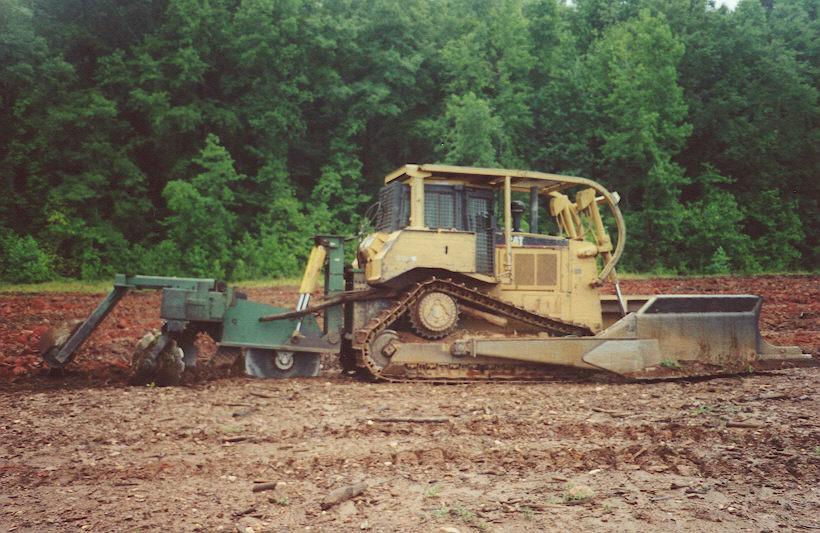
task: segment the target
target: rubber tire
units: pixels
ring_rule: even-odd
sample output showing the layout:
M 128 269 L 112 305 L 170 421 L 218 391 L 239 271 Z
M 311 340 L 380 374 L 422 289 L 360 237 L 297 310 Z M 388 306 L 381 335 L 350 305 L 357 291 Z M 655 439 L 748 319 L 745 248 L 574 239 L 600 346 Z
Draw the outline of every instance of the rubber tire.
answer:
M 274 363 L 274 350 L 251 348 L 244 349 L 245 371 L 246 375 L 257 378 L 278 379 L 285 379 L 299 377 L 314 377 L 319 375 L 320 367 L 320 353 L 294 352 L 294 362 L 290 369 L 284 370 L 278 369 Z

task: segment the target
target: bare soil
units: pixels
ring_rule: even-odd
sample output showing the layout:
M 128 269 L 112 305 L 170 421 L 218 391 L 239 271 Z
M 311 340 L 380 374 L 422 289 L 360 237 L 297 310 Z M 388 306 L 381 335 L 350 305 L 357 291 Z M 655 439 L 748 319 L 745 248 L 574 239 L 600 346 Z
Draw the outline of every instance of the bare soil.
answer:
M 498 531 L 589 530 L 762 531 L 819 529 L 820 489 L 820 371 L 816 368 L 797 368 L 711 379 L 634 384 L 595 380 L 532 384 L 373 384 L 336 376 L 329 367 L 320 378 L 285 381 L 220 378 L 169 388 L 126 386 L 127 358 L 142 332 L 158 325 L 159 295 L 153 292 L 129 294 L 61 376 L 51 375 L 40 363 L 35 344 L 49 323 L 86 316 L 102 296 L 68 294 L 0 295 L 0 531 L 132 530 L 319 531 Z M 775 344 L 797 344 L 817 358 L 820 351 L 820 277 L 781 277 L 669 279 L 624 281 L 625 293 L 757 293 L 765 297 L 761 327 L 764 337 Z M 363 481 L 368 485 L 362 494 L 324 510 L 320 504 L 332 490 Z M 295 288 L 248 290 L 250 298 L 283 305 L 295 302 Z M 253 493 L 256 482 L 280 482 L 275 489 Z

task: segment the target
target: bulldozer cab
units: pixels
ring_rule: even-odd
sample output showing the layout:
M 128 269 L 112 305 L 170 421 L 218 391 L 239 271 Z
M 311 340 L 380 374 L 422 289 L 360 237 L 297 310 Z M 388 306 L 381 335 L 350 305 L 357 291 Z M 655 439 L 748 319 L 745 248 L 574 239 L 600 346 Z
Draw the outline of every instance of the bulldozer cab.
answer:
M 433 268 L 422 256 L 435 256 L 438 267 L 467 275 L 480 281 L 511 284 L 515 287 L 557 286 L 555 277 L 562 270 L 558 265 L 551 267 L 552 256 L 517 255 L 526 250 L 567 248 L 572 240 L 582 253 L 598 264 L 590 282 L 597 283 L 611 277 L 625 241 L 623 220 L 617 206 L 617 197 L 595 182 L 582 178 L 526 171 L 433 165 L 406 165 L 385 176 L 385 186 L 380 190 L 378 208 L 375 219 L 375 233 L 363 241 L 359 256 L 361 266 L 368 270 L 369 282 L 385 282 L 407 271 L 402 267 Z M 615 248 L 607 233 L 598 208 L 600 204 L 606 205 L 613 216 L 617 233 Z M 396 245 L 408 252 L 392 258 L 394 264 L 387 264 L 378 252 L 392 250 Z M 411 245 L 410 240 L 421 247 L 414 254 Z M 520 271 L 522 279 L 516 280 L 516 270 Z M 536 264 L 531 267 L 527 264 L 534 260 Z

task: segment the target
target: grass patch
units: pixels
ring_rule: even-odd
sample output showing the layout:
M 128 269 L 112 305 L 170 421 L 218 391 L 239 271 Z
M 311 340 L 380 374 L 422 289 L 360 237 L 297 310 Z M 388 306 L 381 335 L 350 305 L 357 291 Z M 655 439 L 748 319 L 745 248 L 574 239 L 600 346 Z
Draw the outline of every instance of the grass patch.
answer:
M 68 280 L 61 280 L 29 284 L 0 284 L 0 293 L 43 293 L 60 292 L 94 294 L 95 293 L 104 293 L 110 291 L 113 285 L 113 278 L 110 280 L 90 281 Z
M 95 294 L 109 292 L 113 286 L 113 277 L 109 279 L 93 281 L 69 280 L 59 280 L 40 283 L 24 284 L 12 284 L 0 283 L 0 293 L 66 293 Z M 229 283 L 228 285 L 243 288 L 262 288 L 292 286 L 298 286 L 300 280 L 296 278 L 277 278 L 275 279 L 267 279 L 247 280 Z
M 476 520 L 476 516 L 474 512 L 468 509 L 460 504 L 456 504 L 451 510 L 451 514 L 465 521 L 466 522 L 470 523 Z
M 482 531 L 488 529 L 488 524 L 478 518 L 476 513 L 459 503 L 456 503 L 451 507 L 444 504 L 431 512 L 432 516 L 435 518 L 444 518 L 449 516 L 459 519 L 465 523 L 470 525 Z
M 702 405 L 691 410 L 691 414 L 695 416 L 703 414 L 706 414 L 712 411 L 712 407 L 707 405 Z
M 281 506 L 287 506 L 289 505 L 289 501 L 288 497 L 275 497 L 268 500 L 275 504 Z
M 681 367 L 680 363 L 678 361 L 669 359 L 665 359 L 660 361 L 660 366 L 664 368 L 671 369 L 680 369 Z
M 592 489 L 584 485 L 567 484 L 561 494 L 561 501 L 566 504 L 577 503 L 592 499 L 595 495 Z
M 425 493 L 425 497 L 428 498 L 437 498 L 442 491 L 443 489 L 441 486 L 436 484 L 429 488 Z
M 301 278 L 273 278 L 267 279 L 246 280 L 235 282 L 229 282 L 228 285 L 244 288 L 264 288 L 290 286 L 297 286 L 301 283 Z
M 713 274 L 691 273 L 678 273 L 670 271 L 646 272 L 618 272 L 619 279 L 624 280 L 672 279 L 708 278 L 727 277 L 745 277 L 778 276 L 784 277 L 795 276 L 811 276 L 820 274 L 820 269 L 808 270 L 784 271 L 782 272 L 774 271 L 748 272 L 742 272 L 735 274 Z

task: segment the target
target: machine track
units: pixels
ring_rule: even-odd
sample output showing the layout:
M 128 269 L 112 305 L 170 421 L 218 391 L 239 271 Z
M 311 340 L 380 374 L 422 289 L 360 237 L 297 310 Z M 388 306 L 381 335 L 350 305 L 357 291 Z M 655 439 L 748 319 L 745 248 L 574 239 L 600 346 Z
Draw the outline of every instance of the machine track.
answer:
M 397 321 L 421 297 L 432 292 L 440 292 L 452 296 L 458 303 L 532 326 L 553 336 L 586 336 L 593 335 L 592 331 L 586 326 L 537 314 L 487 295 L 480 291 L 449 279 L 441 279 L 433 277 L 415 285 L 389 307 L 371 319 L 365 327 L 354 332 L 353 345 L 358 370 L 371 379 L 399 382 L 413 381 L 464 382 L 493 380 L 514 381 L 526 381 L 555 379 L 554 373 L 546 374 L 543 367 L 535 365 L 419 364 L 405 364 L 403 373 L 407 378 L 385 375 L 383 371 L 394 366 L 382 367 L 378 364 L 371 353 L 371 347 L 376 337 Z

